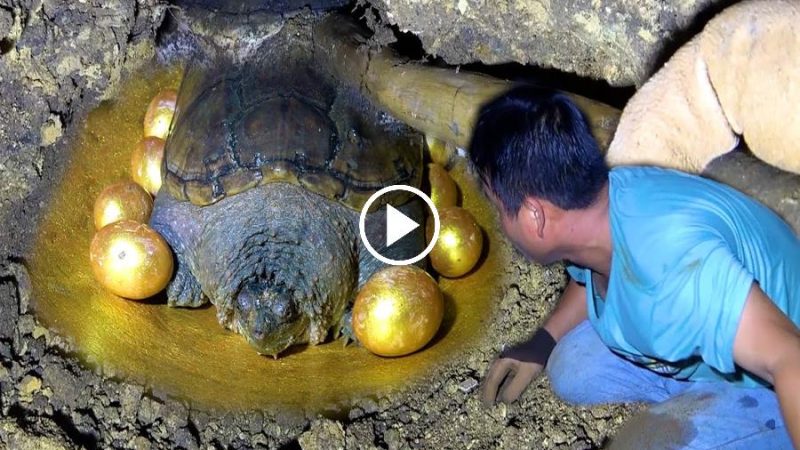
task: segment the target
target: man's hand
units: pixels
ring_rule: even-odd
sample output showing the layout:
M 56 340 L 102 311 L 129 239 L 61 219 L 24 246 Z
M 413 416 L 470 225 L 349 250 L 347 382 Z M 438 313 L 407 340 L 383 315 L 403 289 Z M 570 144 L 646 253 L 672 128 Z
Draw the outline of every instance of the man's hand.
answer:
M 494 403 L 500 388 L 499 398 L 501 402 L 510 403 L 516 400 L 536 376 L 541 372 L 556 344 L 555 340 L 548 330 L 540 327 L 529 340 L 503 351 L 498 359 L 494 361 L 488 373 L 483 391 L 484 399 L 484 404 L 489 405 Z
M 510 403 L 516 401 L 523 392 L 542 371 L 543 365 L 531 362 L 526 362 L 511 358 L 500 356 L 491 364 L 483 385 L 481 394 L 483 405 L 488 406 L 495 404 L 497 400 L 504 403 Z
M 482 401 L 486 407 L 498 402 L 510 403 L 516 401 L 529 385 L 542 371 L 557 340 L 587 318 L 586 307 L 586 292 L 584 287 L 570 280 L 555 309 L 542 328 L 538 330 L 530 340 L 505 350 L 491 365 L 484 380 L 481 392 Z

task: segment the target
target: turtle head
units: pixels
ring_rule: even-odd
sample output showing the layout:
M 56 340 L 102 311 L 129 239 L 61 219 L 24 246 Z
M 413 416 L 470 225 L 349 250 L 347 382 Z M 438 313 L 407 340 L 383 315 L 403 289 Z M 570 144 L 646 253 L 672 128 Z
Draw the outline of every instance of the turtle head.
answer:
M 281 286 L 273 286 L 261 280 L 257 280 L 245 284 L 240 291 L 236 299 L 237 304 L 235 322 L 235 327 L 259 353 L 275 357 L 294 343 L 306 341 L 302 338 L 307 334 L 308 318 L 298 309 L 291 291 Z
M 217 318 L 223 326 L 243 335 L 259 353 L 276 356 L 295 344 L 320 344 L 339 323 L 347 304 L 353 299 L 358 280 L 359 261 L 357 229 L 353 222 L 354 212 L 337 203 L 292 184 L 275 182 L 258 186 L 203 207 L 203 228 L 197 249 L 188 251 L 196 265 L 194 271 L 207 296 L 217 309 Z

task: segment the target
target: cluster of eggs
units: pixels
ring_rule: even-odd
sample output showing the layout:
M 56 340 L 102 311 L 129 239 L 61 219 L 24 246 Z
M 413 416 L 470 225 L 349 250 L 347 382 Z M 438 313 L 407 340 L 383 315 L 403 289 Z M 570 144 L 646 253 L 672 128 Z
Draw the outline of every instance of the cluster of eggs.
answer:
M 410 354 L 425 346 L 435 335 L 441 325 L 444 314 L 444 299 L 437 283 L 426 271 L 414 266 L 396 266 L 379 271 L 368 280 L 357 295 L 352 314 L 353 331 L 360 343 L 373 353 L 383 356 L 398 356 Z M 428 138 L 428 145 L 432 162 L 428 166 L 428 181 L 431 199 L 438 210 L 440 221 L 440 231 L 438 239 L 429 255 L 431 266 L 442 276 L 451 278 L 460 277 L 470 272 L 475 266 L 480 258 L 483 246 L 482 230 L 468 210 L 458 207 L 459 188 L 446 169 L 453 157 L 453 147 L 436 139 Z M 426 228 L 427 240 L 432 238 L 434 222 L 429 219 Z
M 176 93 L 167 89 L 152 99 L 144 119 L 144 137 L 133 150 L 131 161 L 131 181 L 124 181 L 105 187 L 94 204 L 94 223 L 97 231 L 91 243 L 90 258 L 95 277 L 110 292 L 127 299 L 143 299 L 153 296 L 165 288 L 173 274 L 173 257 L 169 246 L 160 234 L 147 225 L 153 208 L 153 197 L 161 187 L 161 172 L 165 142 L 175 109 Z M 371 352 L 383 356 L 400 356 L 410 354 L 424 347 L 434 337 L 442 322 L 444 314 L 444 300 L 438 284 L 428 272 L 415 266 L 392 266 L 375 273 L 358 292 L 353 309 L 353 330 L 360 343 Z M 452 157 L 452 147 L 435 139 L 428 139 L 432 162 L 427 168 L 431 198 L 439 212 L 441 228 L 439 238 L 429 256 L 432 267 L 441 275 L 447 277 L 460 277 L 471 271 L 480 257 L 483 243 L 482 231 L 468 211 L 458 206 L 458 188 L 446 169 Z M 433 221 L 429 220 L 426 229 L 427 238 L 431 240 Z
M 481 229 L 470 212 L 458 206 L 458 188 L 446 169 L 453 158 L 454 149 L 451 145 L 436 139 L 428 138 L 428 145 L 433 163 L 428 165 L 428 178 L 432 200 L 438 210 L 440 222 L 440 231 L 438 239 L 429 256 L 432 267 L 442 276 L 450 278 L 460 277 L 470 272 L 475 266 L 480 258 L 483 248 L 483 235 Z M 426 227 L 426 233 L 429 240 L 433 235 L 434 222 L 429 220 Z
M 95 277 L 105 289 L 123 298 L 139 300 L 153 296 L 165 288 L 172 276 L 173 270 L 173 255 L 167 243 L 160 234 L 147 225 L 153 208 L 153 197 L 161 187 L 161 167 L 163 159 L 165 142 L 174 113 L 177 94 L 172 90 L 164 90 L 152 99 L 144 119 L 144 138 L 136 145 L 131 158 L 131 181 L 122 181 L 106 187 L 99 195 L 94 203 L 93 216 L 96 232 L 90 246 L 90 261 Z

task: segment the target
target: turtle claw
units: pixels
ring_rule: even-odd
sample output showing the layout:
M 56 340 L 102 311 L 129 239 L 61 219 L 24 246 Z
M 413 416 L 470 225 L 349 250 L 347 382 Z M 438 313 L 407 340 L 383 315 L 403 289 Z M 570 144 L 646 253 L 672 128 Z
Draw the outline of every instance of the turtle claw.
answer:
M 342 343 L 342 347 L 344 348 L 348 347 L 348 346 L 351 342 L 355 342 L 355 339 L 351 336 L 349 336 L 343 333 L 342 338 L 343 336 Z
M 336 333 L 336 339 L 342 338 L 343 347 L 347 347 L 351 342 L 358 342 L 353 330 L 352 325 L 352 310 L 347 310 L 343 315 L 337 328 Z
M 188 307 L 193 308 L 201 306 L 208 302 L 207 298 L 203 293 L 200 284 L 194 276 L 189 270 L 186 264 L 179 264 L 175 276 L 167 288 L 167 293 L 168 305 L 174 307 Z

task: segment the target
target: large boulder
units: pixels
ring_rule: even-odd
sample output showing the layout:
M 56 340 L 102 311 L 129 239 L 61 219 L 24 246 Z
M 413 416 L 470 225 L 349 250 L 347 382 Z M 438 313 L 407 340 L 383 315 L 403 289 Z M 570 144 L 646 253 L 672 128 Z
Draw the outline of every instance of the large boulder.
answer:
M 695 18 L 702 20 L 731 0 L 567 0 L 563 1 L 535 0 L 488 1 L 484 0 L 372 0 L 372 4 L 378 9 L 383 20 L 419 37 L 426 52 L 440 57 L 450 64 L 482 63 L 495 64 L 514 62 L 558 69 L 584 76 L 608 81 L 612 86 L 641 85 L 661 61 L 662 52 L 674 50 L 669 43 L 686 40 L 685 34 L 695 31 Z
M 607 157 L 610 164 L 643 164 L 663 166 L 690 171 L 702 171 L 710 161 L 736 147 L 741 139 L 759 159 L 781 169 L 800 174 L 800 154 L 797 150 L 797 143 L 800 139 L 800 118 L 797 113 L 800 102 L 800 91 L 796 87 L 800 72 L 800 4 L 795 0 L 747 0 L 728 8 L 708 22 L 707 26 L 689 42 L 679 49 L 669 60 L 631 99 L 625 107 Z

